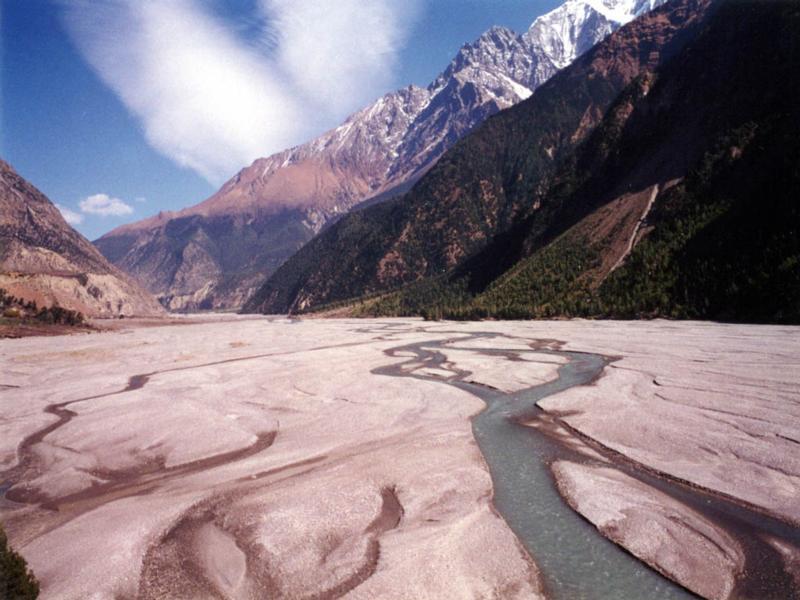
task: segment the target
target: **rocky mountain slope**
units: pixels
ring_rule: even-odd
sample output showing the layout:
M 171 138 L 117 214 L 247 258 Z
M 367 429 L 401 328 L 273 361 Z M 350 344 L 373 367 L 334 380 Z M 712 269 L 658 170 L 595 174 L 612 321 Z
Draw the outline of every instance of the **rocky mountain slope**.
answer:
M 258 160 L 235 176 L 207 201 L 175 213 L 166 213 L 116 229 L 94 242 L 107 258 L 136 277 L 171 310 L 239 307 L 265 278 L 326 225 L 365 200 L 390 198 L 407 190 L 447 149 L 488 117 L 527 98 L 542 83 L 625 22 L 659 4 L 660 0 L 568 0 L 563 6 L 537 19 L 526 33 L 520 36 L 502 27 L 494 27 L 472 43 L 464 46 L 444 72 L 425 89 L 413 86 L 388 94 L 350 117 L 343 125 L 304 145 Z
M 695 35 L 709 2 L 688 0 L 669 5 L 640 19 L 611 36 L 539 88 L 530 99 L 494 117 L 448 152 L 405 198 L 352 213 L 321 234 L 283 265 L 257 294 L 246 309 L 273 312 L 297 311 L 366 294 L 380 293 L 427 278 L 440 278 L 532 215 L 550 215 L 545 199 L 549 181 L 560 165 L 582 144 L 624 90 L 642 74 L 654 71 L 671 59 Z M 506 251 L 477 271 L 502 271 L 512 265 L 503 261 L 512 254 Z
M 264 285 L 247 309 L 268 312 L 302 311 L 359 297 L 359 311 L 371 314 L 419 314 L 450 317 L 663 316 L 735 320 L 800 322 L 800 209 L 794 198 L 800 182 L 800 101 L 794 74 L 800 62 L 800 10 L 794 2 L 759 3 L 741 0 L 676 0 L 630 24 L 545 84 L 529 100 L 497 116 L 446 154 L 406 198 L 351 214 L 303 248 Z
M 17 174 L 10 165 L 0 159 L 0 286 L 14 296 L 36 301 L 39 306 L 49 306 L 57 302 L 63 308 L 80 311 L 88 316 L 149 315 L 164 313 L 155 299 L 108 262 L 92 244 L 67 224 L 58 210 L 42 193 Z
M 800 87 L 792 83 L 800 61 L 800 7 L 792 3 L 760 3 L 724 0 L 708 29 L 677 58 L 651 75 L 644 75 L 620 97 L 585 145 L 559 169 L 544 200 L 552 207 L 553 217 L 546 232 L 531 218 L 510 236 L 521 249 L 519 261 L 474 298 L 469 292 L 451 308 L 441 305 L 442 313 L 457 317 L 486 315 L 517 317 L 567 315 L 631 317 L 660 316 L 758 322 L 800 323 L 800 207 L 796 198 L 800 183 Z M 492 244 L 474 258 L 474 267 L 507 252 L 505 244 Z M 458 275 L 447 286 L 481 289 Z

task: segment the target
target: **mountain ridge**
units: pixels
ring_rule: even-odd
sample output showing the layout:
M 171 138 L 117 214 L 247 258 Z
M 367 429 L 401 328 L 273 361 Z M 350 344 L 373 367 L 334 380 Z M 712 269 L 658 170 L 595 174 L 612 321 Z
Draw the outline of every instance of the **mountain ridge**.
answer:
M 800 9 L 790 3 L 761 4 L 739 0 L 690 1 L 674 1 L 626 26 L 539 89 L 530 100 L 493 118 L 447 153 L 405 200 L 347 217 L 306 246 L 267 281 L 247 309 L 265 312 L 304 312 L 335 303 L 348 304 L 356 314 L 467 318 L 516 318 L 582 316 L 709 318 L 777 322 L 800 322 L 800 243 L 796 235 L 800 219 L 792 194 L 797 188 L 800 124 L 797 109 L 800 99 L 791 73 L 800 61 Z M 610 93 L 591 96 L 609 100 L 605 107 L 587 105 L 574 90 L 602 90 L 604 84 Z M 600 108 L 601 116 L 584 129 L 584 117 Z M 669 48 L 670 23 L 679 25 L 675 43 Z M 562 143 L 583 129 L 584 136 L 577 144 Z M 338 267 L 326 262 L 325 256 L 336 256 Z M 780 43 L 772 40 L 772 31 L 781 31 Z M 325 274 L 313 263 L 323 261 Z
M 560 44 L 559 61 L 585 50 L 620 24 L 591 9 L 590 4 L 625 15 L 651 6 L 638 0 L 608 2 L 569 0 L 559 11 L 571 19 L 571 27 L 558 29 L 550 13 L 538 18 L 523 36 L 501 27 L 494 27 L 461 48 L 449 65 L 426 89 L 412 86 L 387 94 L 347 119 L 343 124 L 308 143 L 256 161 L 227 182 L 215 195 L 195 206 L 173 213 L 165 213 L 115 229 L 94 242 L 107 258 L 145 283 L 171 309 L 223 308 L 242 304 L 266 276 L 326 225 L 369 198 L 390 196 L 422 176 L 443 152 L 488 117 L 525 99 L 558 69 L 545 54 L 545 36 L 549 44 L 566 36 L 570 42 Z M 233 237 L 239 260 L 225 248 Z

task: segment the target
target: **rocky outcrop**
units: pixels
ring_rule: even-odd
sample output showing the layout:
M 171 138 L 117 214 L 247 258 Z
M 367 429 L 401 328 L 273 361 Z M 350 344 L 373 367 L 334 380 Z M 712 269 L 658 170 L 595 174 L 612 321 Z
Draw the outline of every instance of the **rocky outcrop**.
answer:
M 92 244 L 67 224 L 57 208 L 38 190 L 16 173 L 11 166 L 0 160 L 0 287 L 5 289 L 12 295 L 37 302 L 38 306 L 48 306 L 56 303 L 65 308 L 79 311 L 88 316 L 151 315 L 164 312 L 155 299 L 108 262 Z
M 529 97 L 534 89 L 618 27 L 657 4 L 661 0 L 607 0 L 601 3 L 569 0 L 563 6 L 537 19 L 523 36 L 501 27 L 492 28 L 472 43 L 463 46 L 450 64 L 427 88 L 412 86 L 389 93 L 347 119 L 343 124 L 308 143 L 256 161 L 235 176 L 207 201 L 175 213 L 166 213 L 116 229 L 94 242 L 107 258 L 131 274 L 172 310 L 239 307 L 272 272 L 324 227 L 364 201 L 386 199 L 407 191 L 454 143 L 492 115 Z

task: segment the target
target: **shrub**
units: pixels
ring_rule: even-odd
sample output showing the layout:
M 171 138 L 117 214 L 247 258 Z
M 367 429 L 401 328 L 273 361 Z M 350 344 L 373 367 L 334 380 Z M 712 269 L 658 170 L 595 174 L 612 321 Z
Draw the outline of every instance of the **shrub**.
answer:
M 22 556 L 9 547 L 4 530 L 0 526 L 0 598 L 11 600 L 26 600 L 39 598 L 39 584 L 32 572 L 28 568 L 26 562 Z

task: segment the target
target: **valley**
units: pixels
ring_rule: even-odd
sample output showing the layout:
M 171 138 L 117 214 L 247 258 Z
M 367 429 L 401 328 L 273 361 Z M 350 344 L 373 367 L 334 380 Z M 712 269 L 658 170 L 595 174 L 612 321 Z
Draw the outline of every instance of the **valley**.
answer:
M 402 196 L 435 165 L 440 156 L 493 115 L 524 100 L 551 77 L 620 26 L 662 4 L 663 0 L 619 0 L 608 4 L 571 0 L 534 20 L 522 35 L 496 25 L 462 47 L 427 87 L 411 85 L 388 93 L 351 115 L 337 127 L 304 144 L 258 159 L 241 170 L 208 199 L 174 212 L 164 212 L 114 229 L 93 242 L 109 261 L 129 273 L 169 310 L 188 312 L 204 309 L 241 308 L 274 272 L 312 238 L 350 212 Z
M 326 599 L 619 599 L 800 600 L 800 84 L 800 1 L 745 0 L 569 0 L 519 7 L 514 2 L 244 2 L 11 2 L 0 27 L 9 56 L 8 125 L 0 160 L 0 600 Z
M 797 460 L 800 344 L 794 327 L 666 322 L 569 321 L 434 323 L 405 319 L 313 320 L 209 314 L 155 327 L 128 323 L 101 334 L 7 340 L 1 345 L 0 514 L 11 543 L 24 555 L 42 584 L 42 598 L 123 597 L 248 598 L 270 591 L 273 597 L 508 597 L 531 598 L 688 597 L 685 587 L 707 598 L 793 597 L 800 589 L 800 517 L 795 500 L 800 490 L 800 464 Z

